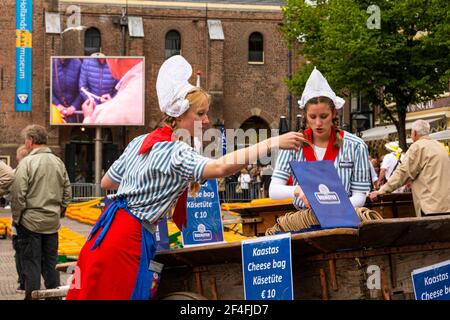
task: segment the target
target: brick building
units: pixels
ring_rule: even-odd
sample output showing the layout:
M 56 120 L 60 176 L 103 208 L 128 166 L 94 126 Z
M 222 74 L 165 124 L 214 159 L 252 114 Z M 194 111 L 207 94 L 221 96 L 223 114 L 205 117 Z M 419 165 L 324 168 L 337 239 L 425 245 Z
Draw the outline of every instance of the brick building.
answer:
M 0 49 L 0 155 L 11 156 L 11 165 L 15 166 L 15 150 L 22 141 L 18 133 L 27 125 L 33 123 L 46 126 L 50 133 L 50 147 L 64 159 L 73 181 L 76 174 L 75 169 L 82 167 L 88 182 L 93 180 L 94 128 L 75 126 L 49 126 L 50 57 L 61 55 L 86 55 L 98 51 L 108 56 L 145 56 L 145 127 L 112 127 L 103 129 L 103 168 L 108 167 L 128 142 L 137 135 L 147 132 L 157 126 L 162 116 L 158 107 L 155 86 L 157 73 L 161 64 L 170 55 L 179 52 L 193 65 L 194 74 L 190 82 L 195 84 L 197 71 L 200 75 L 201 86 L 211 93 L 213 101 L 210 111 L 210 122 L 214 125 L 224 122 L 226 128 L 277 128 L 280 115 L 287 115 L 289 106 L 289 93 L 284 81 L 288 74 L 288 49 L 279 31 L 282 18 L 281 10 L 282 0 L 232 0 L 162 1 L 118 0 L 114 1 L 96 0 L 69 1 L 65 0 L 33 1 L 32 89 L 33 99 L 31 112 L 15 112 L 14 106 L 16 65 L 15 58 L 15 1 L 0 1 L 0 27 L 3 37 Z M 46 32 L 46 13 L 59 14 L 61 32 L 54 33 Z M 128 27 L 133 17 L 142 18 L 143 36 L 130 36 Z M 293 107 L 293 119 L 298 110 Z M 77 28 L 67 28 L 75 25 L 82 26 Z

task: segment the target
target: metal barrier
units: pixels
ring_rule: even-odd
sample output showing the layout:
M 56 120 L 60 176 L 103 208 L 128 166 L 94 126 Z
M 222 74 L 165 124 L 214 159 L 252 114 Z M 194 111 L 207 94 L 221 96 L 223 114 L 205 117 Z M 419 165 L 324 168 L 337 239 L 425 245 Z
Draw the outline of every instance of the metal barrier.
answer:
M 72 194 L 72 200 L 75 201 L 86 201 L 95 198 L 95 184 L 91 183 L 73 183 L 71 184 Z
M 76 202 L 81 201 L 86 201 L 91 200 L 97 198 L 95 194 L 95 184 L 93 183 L 73 183 L 71 184 L 72 192 L 72 201 Z M 116 190 L 107 190 L 101 189 L 101 197 L 105 197 L 107 195 L 115 194 Z
M 248 183 L 248 189 L 242 189 L 237 187 L 242 185 L 240 182 L 227 182 L 225 185 L 225 191 L 219 191 L 219 197 L 222 202 L 246 202 L 263 197 L 262 184 L 261 182 L 252 182 Z M 95 195 L 95 183 L 71 183 L 72 191 L 72 201 L 77 202 L 86 201 L 91 200 L 97 198 Z M 104 197 L 108 195 L 115 194 L 116 190 L 107 190 L 101 189 L 102 195 L 100 196 Z
M 248 189 L 244 189 L 237 187 L 242 185 L 240 182 L 226 182 L 225 185 L 225 191 L 219 191 L 219 197 L 222 202 L 246 202 L 250 201 L 254 199 L 262 198 L 262 184 L 259 182 L 252 182 L 248 183 Z

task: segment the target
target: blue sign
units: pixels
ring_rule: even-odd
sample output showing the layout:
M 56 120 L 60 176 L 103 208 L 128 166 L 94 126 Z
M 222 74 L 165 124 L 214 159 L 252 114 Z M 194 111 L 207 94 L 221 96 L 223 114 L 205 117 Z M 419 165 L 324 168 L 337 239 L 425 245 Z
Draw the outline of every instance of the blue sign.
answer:
M 168 231 L 167 218 L 163 218 L 158 224 L 156 229 L 155 236 L 157 248 L 157 251 L 170 250 L 169 236 Z
M 242 260 L 244 284 L 244 295 L 246 300 L 293 300 L 292 264 L 291 263 L 291 233 L 278 234 L 280 235 L 261 237 L 242 241 Z
M 437 264 L 414 270 L 411 275 L 412 278 L 414 291 L 416 300 L 450 300 L 450 260 L 448 260 Z
M 223 155 L 227 154 L 227 145 L 226 138 L 225 127 L 224 125 L 220 125 L 221 136 L 222 154 Z
M 351 228 L 358 228 L 360 221 L 351 203 L 334 166 L 332 161 L 324 160 L 325 161 L 303 162 L 298 162 L 294 161 L 290 162 L 290 166 L 312 209 L 320 224 L 323 229 L 348 227 Z
M 200 245 L 219 242 L 223 242 L 224 240 L 223 228 L 218 193 L 217 179 L 209 179 L 206 183 L 202 185 L 200 190 L 195 197 L 188 195 L 187 202 L 187 226 L 183 228 L 182 232 L 183 246 L 196 245 Z
M 26 112 L 30 112 L 32 109 L 32 7 L 32 0 L 16 0 L 16 76 L 15 105 L 15 111 Z

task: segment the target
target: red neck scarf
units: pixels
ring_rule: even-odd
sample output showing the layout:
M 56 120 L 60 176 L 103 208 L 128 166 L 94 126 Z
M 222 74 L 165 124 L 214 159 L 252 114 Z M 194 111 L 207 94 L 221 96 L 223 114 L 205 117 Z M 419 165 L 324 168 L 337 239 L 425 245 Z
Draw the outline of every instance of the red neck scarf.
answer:
M 159 142 L 163 142 L 172 141 L 172 137 L 173 131 L 169 126 L 165 126 L 162 128 L 158 128 L 151 132 L 147 136 L 144 140 L 138 153 L 140 155 L 149 152 L 155 144 Z M 186 226 L 187 220 L 186 214 L 187 212 L 187 188 L 178 199 L 175 208 L 172 219 L 179 229 L 182 230 L 183 225 Z
M 339 153 L 339 148 L 333 145 L 335 141 L 336 137 L 336 128 L 332 126 L 330 136 L 328 144 L 323 160 L 329 160 L 334 161 Z M 304 154 L 307 161 L 317 161 L 313 148 L 309 145 L 303 145 L 302 149 Z M 307 128 L 304 132 L 305 137 L 313 144 L 313 133 L 311 128 Z M 338 130 L 342 138 L 344 137 L 344 130 Z

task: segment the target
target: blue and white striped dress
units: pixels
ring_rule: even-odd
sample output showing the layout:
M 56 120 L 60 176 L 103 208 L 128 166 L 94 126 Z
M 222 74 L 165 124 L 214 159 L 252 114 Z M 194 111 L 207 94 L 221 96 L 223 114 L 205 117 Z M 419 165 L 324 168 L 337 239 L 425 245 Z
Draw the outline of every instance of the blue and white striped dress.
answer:
M 350 197 L 355 192 L 359 192 L 366 193 L 370 191 L 370 179 L 368 153 L 368 148 L 362 139 L 345 131 L 343 147 L 341 147 L 335 160 L 334 165 L 345 189 Z M 306 161 L 301 147 L 298 152 L 291 150 L 283 150 L 279 151 L 275 168 L 272 177 L 282 180 L 286 182 L 292 174 L 294 185 L 299 185 L 289 166 L 289 161 Z M 304 203 L 299 198 L 294 198 L 294 205 L 298 210 L 305 207 Z
M 139 150 L 146 135 L 142 135 L 132 140 L 123 153 L 112 165 L 106 173 L 113 181 L 120 184 L 115 197 L 122 196 L 126 198 L 129 210 L 140 219 L 147 220 L 151 223 L 155 223 L 175 205 L 178 198 L 187 187 L 190 181 L 202 182 L 203 170 L 210 159 L 200 155 L 191 147 L 180 141 L 156 143 L 149 153 L 138 155 Z

